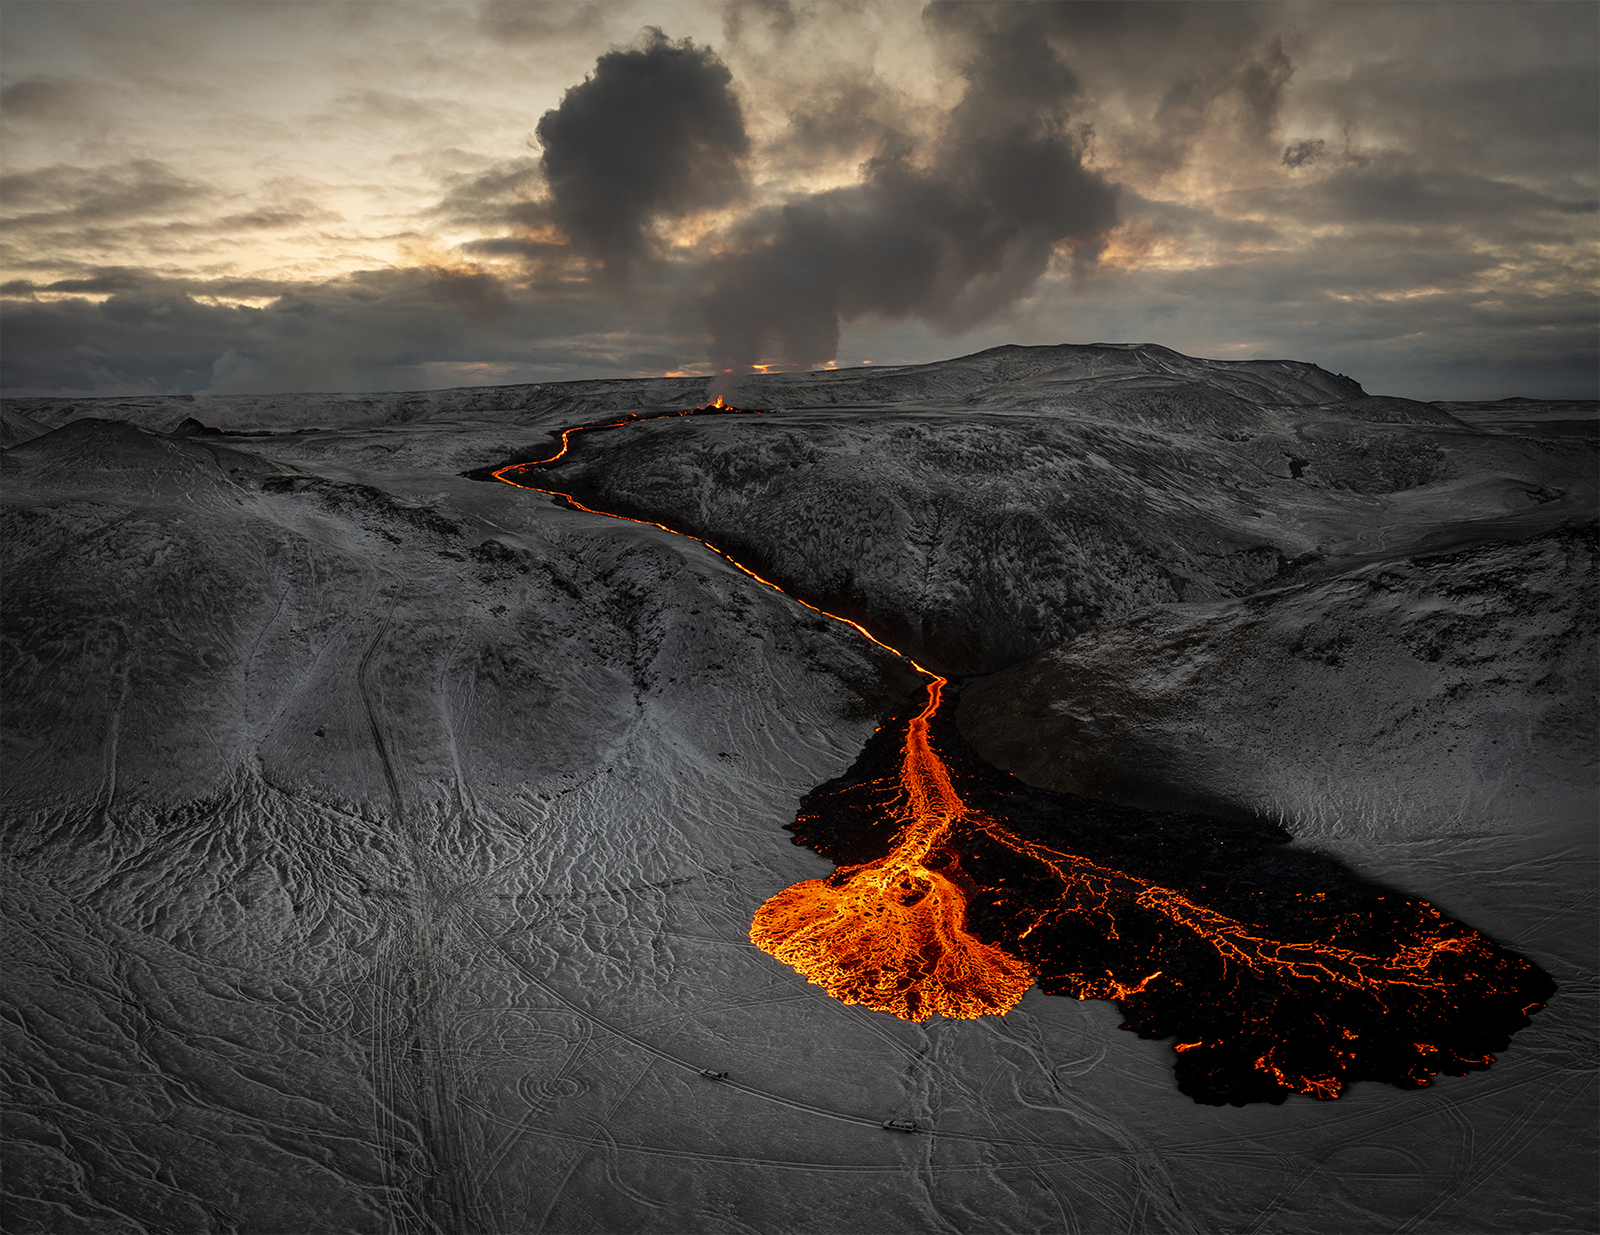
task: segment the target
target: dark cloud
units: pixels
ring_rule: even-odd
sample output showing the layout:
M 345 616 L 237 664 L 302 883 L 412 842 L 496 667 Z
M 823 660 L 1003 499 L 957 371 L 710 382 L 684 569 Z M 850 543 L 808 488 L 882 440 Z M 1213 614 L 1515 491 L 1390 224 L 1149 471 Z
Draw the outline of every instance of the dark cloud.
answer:
M 16 296 L 21 295 L 32 295 L 36 292 L 110 294 L 137 290 L 159 282 L 158 278 L 149 272 L 130 268 L 102 268 L 84 277 L 55 280 L 44 284 L 38 284 L 28 280 L 14 280 L 0 286 L 0 294 Z
M 340 221 L 341 215 L 325 210 L 306 200 L 300 200 L 277 207 L 263 207 L 225 215 L 216 218 L 185 222 L 179 226 L 186 230 L 207 231 L 229 234 L 245 231 L 266 230 L 278 230 Z
M 1457 253 L 1447 245 L 1421 250 L 1397 237 L 1391 246 L 1356 253 L 1334 240 L 1297 254 L 1264 254 L 1234 266 L 1224 288 L 1215 274 L 1198 271 L 1161 273 L 1137 280 L 1137 292 L 1146 302 L 1178 305 L 1164 333 L 1195 332 L 1194 307 L 1217 302 L 1225 292 L 1226 330 L 1242 338 L 1271 340 L 1272 354 L 1309 358 L 1330 369 L 1355 375 L 1370 390 L 1422 399 L 1493 398 L 1510 396 L 1588 398 L 1600 396 L 1594 329 L 1597 304 L 1592 291 L 1570 290 L 1553 294 L 1534 289 L 1550 271 L 1529 272 L 1533 278 L 1485 293 L 1477 276 L 1493 273 L 1487 258 L 1478 271 L 1465 271 Z M 1193 351 L 1216 350 L 1219 336 L 1183 339 Z M 1381 290 L 1396 285 L 1430 292 L 1394 297 Z
M 768 118 L 785 117 L 788 124 L 779 131 L 768 130 L 760 151 L 762 180 L 767 184 L 804 182 L 819 175 L 836 184 L 843 166 L 909 145 L 907 135 L 924 126 L 933 109 L 926 100 L 915 100 L 879 70 L 894 74 L 895 53 L 904 44 L 881 28 L 884 12 L 847 0 L 814 0 L 802 6 L 770 0 L 724 0 L 723 35 L 730 62 L 743 71 L 739 87 L 749 93 L 751 110 Z
M 26 78 L 0 89 L 0 115 L 7 120 L 56 121 L 77 119 L 89 108 L 97 92 L 94 86 L 78 79 L 47 74 Z
M 1238 194 L 1237 200 L 1284 220 L 1307 224 L 1341 224 L 1353 249 L 1365 228 L 1405 228 L 1437 232 L 1462 227 L 1486 240 L 1508 243 L 1536 240 L 1574 239 L 1572 215 L 1587 213 L 1591 199 L 1558 197 L 1516 182 L 1454 169 L 1418 168 L 1408 156 L 1386 155 L 1342 164 L 1308 183 L 1295 182 Z M 1300 143 L 1311 148 L 1308 158 L 1300 158 L 1301 148 L 1292 146 L 1283 158 L 1291 166 L 1307 165 L 1325 153 L 1321 143 Z M 1475 260 L 1463 253 L 1464 270 Z
M 135 159 L 120 164 L 90 168 L 62 164 L 0 176 L 0 208 L 5 209 L 11 227 L 111 222 L 174 212 L 214 196 L 213 188 L 184 176 L 157 160 Z
M 1337 78 L 1307 84 L 1302 106 L 1327 117 L 1328 123 L 1343 130 L 1368 134 L 1390 147 L 1406 148 L 1422 165 L 1467 167 L 1481 172 L 1544 178 L 1592 175 L 1600 139 L 1600 76 L 1592 7 L 1584 15 L 1589 29 L 1564 32 L 1561 47 L 1574 49 L 1579 62 L 1531 67 L 1510 66 L 1500 69 L 1477 60 L 1423 69 L 1405 59 L 1357 66 Z M 1571 6 L 1551 4 L 1532 10 L 1553 21 Z
M 499 163 L 485 170 L 468 175 L 448 176 L 446 193 L 436 212 L 455 224 L 535 226 L 547 220 L 547 204 L 536 196 L 544 182 L 538 159 L 524 157 Z
M 969 38 L 984 28 L 1021 34 L 1037 56 L 1051 49 L 1080 70 L 1080 76 L 1105 97 L 1085 100 L 1093 105 L 1114 97 L 1134 118 L 1133 130 L 1120 135 L 1116 153 L 1122 162 L 1160 173 L 1182 167 L 1211 128 L 1221 128 L 1233 143 L 1269 143 L 1293 68 L 1282 34 L 1284 6 L 1267 3 L 1194 3 L 1189 0 L 1147 0 L 1135 3 L 1060 2 L 969 4 L 938 0 L 928 8 L 929 25 L 949 36 Z
M 0 328 L 6 340 L 4 394 L 262 393 L 327 390 L 386 390 L 663 372 L 682 364 L 692 341 L 658 334 L 649 309 L 633 314 L 578 284 L 530 290 L 479 271 L 418 267 L 367 272 L 320 282 L 287 283 L 256 279 L 193 281 L 167 279 L 148 271 L 109 269 L 41 286 L 17 280 L 0 288 Z M 105 295 L 34 300 L 33 292 Z M 671 294 L 659 286 L 649 287 L 653 300 Z M 262 305 L 228 303 L 243 298 L 268 301 Z
M 1308 139 L 1294 143 L 1286 147 L 1281 162 L 1286 166 L 1298 168 L 1322 158 L 1327 152 L 1327 142 L 1322 139 Z
M 13 270 L 36 268 L 59 270 L 83 261 L 113 262 L 135 245 L 148 254 L 182 253 L 217 239 L 233 244 L 248 233 L 283 232 L 340 222 L 340 216 L 303 197 L 258 204 L 248 209 L 220 212 L 224 207 L 241 204 L 207 185 L 173 175 L 159 164 L 147 162 L 112 167 L 97 175 L 75 167 L 56 167 L 0 178 L 0 206 L 7 235 L 7 266 Z M 32 210 L 18 209 L 30 205 L 45 207 Z
M 965 93 L 926 153 L 912 149 L 887 150 L 865 164 L 860 184 L 799 197 L 750 221 L 713 265 L 703 306 L 712 337 L 712 360 L 719 367 L 743 367 L 775 352 L 787 363 L 813 364 L 836 356 L 841 322 L 868 316 L 917 317 L 956 331 L 990 320 L 1032 287 L 1060 246 L 1091 262 L 1116 221 L 1116 188 L 1084 165 L 1085 133 L 1069 125 L 1069 107 L 1079 92 L 1078 80 L 1044 37 L 1032 7 L 971 6 L 930 9 L 930 19 L 952 31 Z
M 885 89 L 875 80 L 842 75 L 816 87 L 788 115 L 788 127 L 771 152 L 776 160 L 790 167 L 809 167 L 846 157 L 875 154 L 907 147 L 908 141 L 901 129 L 885 115 Z
M 1153 170 L 1168 171 L 1181 167 L 1190 159 L 1209 127 L 1219 122 L 1233 144 L 1269 145 L 1275 133 L 1284 90 L 1294 70 L 1280 39 L 1272 39 L 1265 47 L 1252 50 L 1249 44 L 1218 49 L 1220 53 L 1209 61 L 1198 55 L 1170 82 L 1144 131 L 1127 152 Z
M 374 127 L 380 124 L 414 125 L 439 122 L 442 115 L 458 110 L 447 99 L 421 97 L 389 90 L 366 89 L 344 93 L 335 99 L 331 111 L 310 118 L 310 123 L 365 127 Z
M 1246 60 L 1237 73 L 1239 95 L 1243 104 L 1242 115 L 1246 134 L 1262 142 L 1269 140 L 1275 132 L 1284 89 L 1293 73 L 1293 66 L 1284 48 L 1282 38 L 1274 38 L 1259 54 Z
M 0 301 L 0 325 L 7 339 L 6 394 L 60 391 L 87 394 L 191 393 L 210 385 L 212 365 L 234 340 L 247 335 L 260 310 L 207 306 L 178 291 L 152 286 L 118 293 L 99 303 L 77 298 L 43 303 Z
M 804 15 L 788 0 L 727 0 L 723 7 L 723 37 L 730 43 L 744 41 L 755 28 L 769 38 L 779 42 L 791 36 L 800 26 Z M 807 6 L 814 11 L 822 6 Z
M 537 127 L 549 197 L 549 218 L 611 275 L 626 274 L 652 251 L 655 224 L 733 202 L 744 190 L 742 162 L 749 146 L 739 103 L 731 89 L 732 75 L 712 51 L 686 40 L 675 43 L 652 27 L 634 48 L 609 52 L 599 58 L 593 76 L 567 91 L 559 108 L 545 113 Z

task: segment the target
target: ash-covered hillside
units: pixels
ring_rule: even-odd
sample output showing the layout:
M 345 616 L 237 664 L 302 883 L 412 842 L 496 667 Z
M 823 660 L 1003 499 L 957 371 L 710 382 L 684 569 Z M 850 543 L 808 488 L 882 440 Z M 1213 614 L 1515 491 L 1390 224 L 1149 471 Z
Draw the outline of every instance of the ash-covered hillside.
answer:
M 1196 362 L 1159 348 L 1013 348 L 939 366 L 808 389 L 794 378 L 750 388 L 750 405 L 780 409 L 773 417 L 657 421 L 577 438 L 568 457 L 542 475 L 592 506 L 644 515 L 708 538 L 811 600 L 836 606 L 950 675 L 992 672 L 1101 623 L 1155 605 L 1233 597 L 1386 559 L 1498 537 L 1522 538 L 1581 516 L 1596 502 L 1595 447 L 1583 438 L 1489 434 L 1428 403 L 1364 396 L 1357 385 L 1305 364 Z M 812 411 L 821 400 L 847 390 L 854 399 L 878 391 L 886 401 L 851 414 Z
M 967 686 L 958 713 L 964 734 L 989 761 L 1036 785 L 1154 808 L 1189 807 L 1241 816 L 1292 819 L 1300 836 L 1345 832 L 1388 844 L 1447 832 L 1462 835 L 1532 817 L 1564 818 L 1578 840 L 1594 803 L 1600 687 L 1600 575 L 1594 522 L 1367 566 L 1319 582 L 1281 586 L 1240 599 L 1155 607 L 1104 625 L 1019 665 Z
M 561 428 L 630 412 L 681 411 L 706 401 L 704 379 L 616 381 L 386 395 L 13 401 L 4 415 L 4 658 L 5 1230 L 476 1231 L 1577 1230 L 1592 1214 L 1595 849 L 1583 764 L 1586 626 L 1596 465 L 1592 404 L 1533 411 L 1382 399 L 1308 363 L 1198 361 L 1159 347 L 1005 348 L 933 366 L 762 378 L 716 392 L 765 416 L 658 420 L 579 436 L 547 486 L 707 537 L 809 601 L 834 603 L 947 672 L 980 675 L 959 715 L 976 746 L 1023 776 L 1135 801 L 1144 790 L 1271 816 L 1371 878 L 1429 899 L 1543 966 L 1561 989 L 1491 1070 L 1410 1092 L 1357 1084 L 1339 1102 L 1225 1109 L 1197 1106 L 1172 1086 L 1173 1045 L 1120 1032 L 1114 1006 L 1030 994 L 1005 1018 L 913 1024 L 838 1003 L 748 943 L 751 913 L 779 889 L 830 870 L 784 831 L 804 794 L 841 773 L 915 685 L 901 662 L 681 538 L 461 474 L 551 453 Z

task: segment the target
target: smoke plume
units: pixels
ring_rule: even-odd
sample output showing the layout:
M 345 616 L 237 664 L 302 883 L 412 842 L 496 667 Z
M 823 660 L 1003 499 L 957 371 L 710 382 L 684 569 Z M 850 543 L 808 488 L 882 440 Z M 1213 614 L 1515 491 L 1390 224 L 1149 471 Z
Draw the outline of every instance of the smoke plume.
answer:
M 930 25 L 948 27 L 966 91 L 926 150 L 889 147 L 864 164 L 859 184 L 801 196 L 752 217 L 713 265 L 703 305 L 718 368 L 741 368 L 775 352 L 786 363 L 805 365 L 834 358 L 842 322 L 869 315 L 922 319 L 953 332 L 992 319 L 1030 290 L 1058 249 L 1069 249 L 1078 261 L 1094 261 L 1116 219 L 1117 189 L 1083 164 L 1086 134 L 1070 125 L 1069 106 L 1080 89 L 1076 78 L 1052 47 L 1027 7 L 957 6 L 956 11 L 930 10 Z
M 624 275 L 652 251 L 654 223 L 725 204 L 741 195 L 744 186 L 741 162 L 749 149 L 741 109 L 730 89 L 731 74 L 714 53 L 687 40 L 674 43 L 653 27 L 635 48 L 610 52 L 599 57 L 593 76 L 567 91 L 559 108 L 544 113 L 535 130 L 543 148 L 541 165 L 548 184 L 550 219 L 566 232 L 572 243 L 614 277 Z

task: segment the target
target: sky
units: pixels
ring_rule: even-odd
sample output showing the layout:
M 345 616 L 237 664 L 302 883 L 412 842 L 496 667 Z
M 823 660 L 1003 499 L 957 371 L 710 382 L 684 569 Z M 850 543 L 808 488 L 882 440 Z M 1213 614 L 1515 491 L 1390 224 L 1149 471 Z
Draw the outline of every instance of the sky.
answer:
M 1005 343 L 1156 342 L 1195 356 L 1302 359 L 1357 378 L 1372 392 L 1428 399 L 1597 397 L 1597 241 L 1600 237 L 1600 9 L 1590 3 L 814 3 L 730 2 L 34 3 L 6 0 L 0 16 L 0 386 L 12 396 L 421 389 L 591 378 L 925 363 Z

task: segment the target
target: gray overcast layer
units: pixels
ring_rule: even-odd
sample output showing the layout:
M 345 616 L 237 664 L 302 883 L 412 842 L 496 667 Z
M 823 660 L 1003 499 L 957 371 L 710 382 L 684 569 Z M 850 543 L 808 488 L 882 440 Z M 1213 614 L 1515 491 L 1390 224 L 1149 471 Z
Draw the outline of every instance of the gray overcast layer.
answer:
M 4 43 L 3 386 L 8 394 L 110 394 L 412 389 L 581 377 L 924 361 L 1001 342 L 1148 340 L 1218 358 L 1297 356 L 1356 376 L 1371 390 L 1430 398 L 1595 396 L 1596 26 L 1592 5 L 621 4 L 9 5 Z

